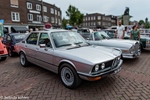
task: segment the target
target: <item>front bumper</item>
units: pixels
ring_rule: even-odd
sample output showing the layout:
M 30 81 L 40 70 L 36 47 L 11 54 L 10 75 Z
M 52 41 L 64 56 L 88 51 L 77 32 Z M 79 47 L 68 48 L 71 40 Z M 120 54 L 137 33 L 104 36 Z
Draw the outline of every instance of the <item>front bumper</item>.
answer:
M 93 81 L 98 80 L 102 77 L 106 75 L 113 74 L 111 73 L 116 73 L 120 71 L 123 61 L 124 60 L 120 60 L 119 64 L 114 68 L 110 68 L 112 69 L 110 70 L 96 74 L 95 75 L 82 73 L 83 72 L 78 72 L 80 78 L 86 80 Z M 95 80 L 90 80 L 93 78 Z
M 123 52 L 122 57 L 125 58 L 132 58 L 130 59 L 135 58 L 136 58 L 141 55 L 141 51 L 139 49 L 138 52 L 136 52 L 132 54 L 124 54 Z

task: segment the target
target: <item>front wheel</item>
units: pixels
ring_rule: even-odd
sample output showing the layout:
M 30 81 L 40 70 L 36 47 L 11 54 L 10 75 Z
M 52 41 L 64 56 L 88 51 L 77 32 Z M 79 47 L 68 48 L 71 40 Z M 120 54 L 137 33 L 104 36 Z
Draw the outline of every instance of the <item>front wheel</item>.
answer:
M 20 62 L 23 67 L 27 67 L 29 64 L 28 60 L 27 60 L 25 55 L 22 51 L 20 54 Z
M 73 67 L 74 66 L 72 66 L 68 64 L 62 64 L 60 68 L 59 74 L 61 79 L 61 80 L 65 87 L 72 89 L 76 88 L 78 85 L 79 87 L 79 85 L 81 82 L 81 80 L 77 73 Z

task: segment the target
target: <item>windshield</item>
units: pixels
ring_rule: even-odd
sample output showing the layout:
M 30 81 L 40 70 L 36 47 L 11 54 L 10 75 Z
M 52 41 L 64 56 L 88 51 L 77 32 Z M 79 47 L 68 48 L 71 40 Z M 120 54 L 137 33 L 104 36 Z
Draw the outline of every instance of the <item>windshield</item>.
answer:
M 61 32 L 52 32 L 52 36 L 54 43 L 56 47 L 57 48 L 69 46 L 78 46 L 80 44 L 87 44 L 82 36 L 75 32 L 71 31 L 63 31 Z
M 99 32 L 95 32 L 94 35 L 95 40 L 107 39 L 111 38 L 107 35 L 107 33 L 103 31 L 97 31 Z
M 18 35 L 14 35 L 15 40 L 20 40 L 24 39 L 26 35 L 24 34 L 16 34 Z

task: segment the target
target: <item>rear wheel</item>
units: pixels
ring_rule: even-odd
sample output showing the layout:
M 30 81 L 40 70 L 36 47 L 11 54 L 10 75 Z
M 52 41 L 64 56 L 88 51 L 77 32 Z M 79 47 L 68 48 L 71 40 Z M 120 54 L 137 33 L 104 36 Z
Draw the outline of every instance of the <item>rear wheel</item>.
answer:
M 20 54 L 20 62 L 23 67 L 25 67 L 29 66 L 29 63 L 27 59 L 26 58 L 25 54 L 22 52 Z
M 76 88 L 78 85 L 79 87 L 79 85 L 81 82 L 81 80 L 77 73 L 73 67 L 73 66 L 70 65 L 66 63 L 64 64 L 62 64 L 60 68 L 59 73 L 61 80 L 65 87 L 72 89 Z

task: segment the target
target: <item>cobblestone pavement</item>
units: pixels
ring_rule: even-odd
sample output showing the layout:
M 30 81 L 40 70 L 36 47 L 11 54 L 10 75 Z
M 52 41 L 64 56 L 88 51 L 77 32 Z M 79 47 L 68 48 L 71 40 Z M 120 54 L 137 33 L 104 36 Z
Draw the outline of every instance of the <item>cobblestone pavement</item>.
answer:
M 18 57 L 9 58 L 5 61 L 0 61 L 0 100 L 3 99 L 12 99 L 19 98 L 17 99 L 42 100 L 150 100 L 150 50 L 145 50 L 138 59 L 124 59 L 124 63 L 123 64 L 122 69 L 118 74 L 114 75 L 110 75 L 98 81 L 93 82 L 83 81 L 82 83 L 77 89 L 73 90 L 68 89 L 63 86 L 60 80 L 58 75 L 46 70 L 34 65 L 32 65 L 29 67 L 25 68 L 20 65 Z

